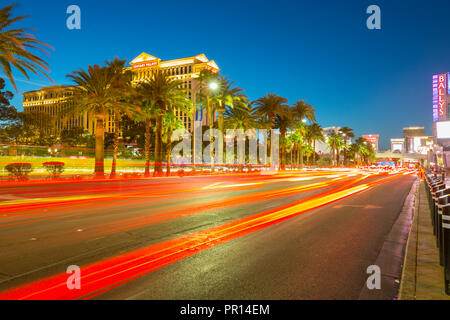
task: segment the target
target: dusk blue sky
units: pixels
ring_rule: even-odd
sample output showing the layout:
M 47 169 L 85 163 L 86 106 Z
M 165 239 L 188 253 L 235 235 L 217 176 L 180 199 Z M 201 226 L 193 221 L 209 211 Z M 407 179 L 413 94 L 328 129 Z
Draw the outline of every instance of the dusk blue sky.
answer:
M 348 126 L 354 128 L 356 135 L 380 133 L 380 149 L 390 148 L 389 138 L 402 136 L 402 128 L 406 126 L 425 126 L 427 134 L 431 135 L 431 78 L 433 73 L 450 71 L 450 40 L 448 42 L 450 1 L 373 0 L 257 1 L 250 0 L 230 1 L 212 1 L 92 0 L 88 1 L 18 0 L 19 6 L 14 12 L 18 15 L 27 14 L 31 16 L 19 24 L 36 29 L 37 38 L 55 47 L 48 59 L 51 67 L 51 76 L 55 84 L 71 84 L 65 74 L 92 64 L 99 64 L 116 56 L 130 61 L 143 51 L 165 60 L 196 55 L 203 53 L 218 64 L 223 74 L 233 80 L 254 100 L 269 92 L 284 96 L 292 103 L 299 99 L 304 99 L 316 108 L 318 122 L 323 126 Z M 13 100 L 14 105 L 22 110 L 21 93 L 51 84 L 44 78 L 33 77 L 30 82 L 18 81 L 19 94 Z M 66 8 L 72 4 L 80 5 L 82 16 L 81 30 L 67 30 L 66 25 Z M 367 30 L 366 25 L 366 7 L 376 3 L 381 9 L 381 30 Z M 23 76 L 16 74 L 17 78 L 24 80 Z

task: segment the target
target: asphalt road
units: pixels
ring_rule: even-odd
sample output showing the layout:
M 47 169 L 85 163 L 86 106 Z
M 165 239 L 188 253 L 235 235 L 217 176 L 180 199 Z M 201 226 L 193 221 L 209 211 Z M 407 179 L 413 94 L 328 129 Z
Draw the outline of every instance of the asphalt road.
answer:
M 415 177 L 410 175 L 392 175 L 357 172 L 319 172 L 265 176 L 191 177 L 131 181 L 48 184 L 0 188 L 0 297 L 17 287 L 30 294 L 44 287 L 42 279 L 66 279 L 65 269 L 70 265 L 81 266 L 82 285 L 95 278 L 82 294 L 70 298 L 125 299 L 357 299 L 367 279 L 366 268 L 374 262 L 401 209 Z M 67 288 L 61 287 L 51 298 L 65 298 Z M 20 297 L 37 298 L 26 294 Z

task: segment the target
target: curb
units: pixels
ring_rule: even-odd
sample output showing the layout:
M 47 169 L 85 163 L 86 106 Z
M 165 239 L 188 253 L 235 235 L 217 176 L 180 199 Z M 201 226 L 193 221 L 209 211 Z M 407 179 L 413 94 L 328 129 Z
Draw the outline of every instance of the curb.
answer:
M 400 280 L 402 276 L 405 254 L 410 231 L 413 220 L 415 210 L 416 194 L 418 190 L 418 184 L 420 180 L 414 181 L 408 194 L 405 199 L 404 204 L 397 218 L 385 240 L 378 256 L 374 264 L 380 267 L 381 271 L 381 290 L 369 290 L 365 285 L 359 296 L 359 300 L 393 300 L 397 299 L 399 292 Z
M 402 271 L 401 280 L 399 291 L 398 300 L 415 300 L 416 298 L 415 292 L 416 282 L 417 259 L 418 229 L 418 217 L 417 215 L 419 202 L 417 200 L 420 186 L 420 182 L 416 185 L 415 196 L 416 199 L 413 210 L 414 210 L 414 215 L 410 230 L 408 236 L 408 240 L 406 245 Z

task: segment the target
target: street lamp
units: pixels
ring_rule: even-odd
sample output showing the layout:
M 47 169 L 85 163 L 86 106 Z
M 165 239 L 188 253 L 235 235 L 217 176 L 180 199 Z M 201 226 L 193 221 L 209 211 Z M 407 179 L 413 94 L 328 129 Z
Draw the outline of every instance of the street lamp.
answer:
M 210 90 L 213 91 L 217 90 L 218 88 L 218 83 L 214 81 L 212 81 L 208 83 L 208 86 L 209 90 L 206 90 L 207 95 L 207 108 L 209 114 L 210 112 Z M 196 134 L 195 125 L 196 119 L 194 116 L 194 128 L 193 132 L 194 148 L 194 153 L 196 149 L 197 148 L 196 143 Z M 195 155 L 193 156 L 192 162 L 194 166 L 194 170 L 195 170 L 196 160 Z M 200 144 L 200 149 L 202 149 L 201 145 Z M 208 120 L 213 120 L 211 119 L 210 119 Z
M 209 88 L 213 90 L 216 90 L 218 88 L 218 84 L 216 82 L 212 82 L 209 84 Z
M 207 107 L 209 114 L 210 112 L 211 118 L 208 120 L 212 123 L 210 123 L 210 127 L 212 127 L 213 119 L 214 117 L 210 109 L 210 95 L 208 91 L 207 103 Z M 214 91 L 218 89 L 218 85 L 217 82 L 213 81 L 209 83 L 209 89 Z M 211 160 L 211 174 L 214 170 L 214 155 L 211 148 L 210 158 Z M 212 141 L 210 137 L 211 143 Z
M 307 120 L 308 119 L 304 118 L 303 117 L 302 122 L 306 124 Z

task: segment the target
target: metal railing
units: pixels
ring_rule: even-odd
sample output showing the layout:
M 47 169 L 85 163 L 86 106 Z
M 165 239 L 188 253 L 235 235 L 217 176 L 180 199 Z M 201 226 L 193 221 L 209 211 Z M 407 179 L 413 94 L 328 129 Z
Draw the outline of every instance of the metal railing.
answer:
M 424 178 L 426 186 L 426 190 L 430 211 L 430 216 L 433 228 L 433 233 L 436 238 L 436 245 L 439 250 L 439 260 L 440 264 L 444 269 L 444 286 L 446 295 L 450 295 L 450 188 L 446 187 L 444 175 L 439 175 L 426 173 Z

